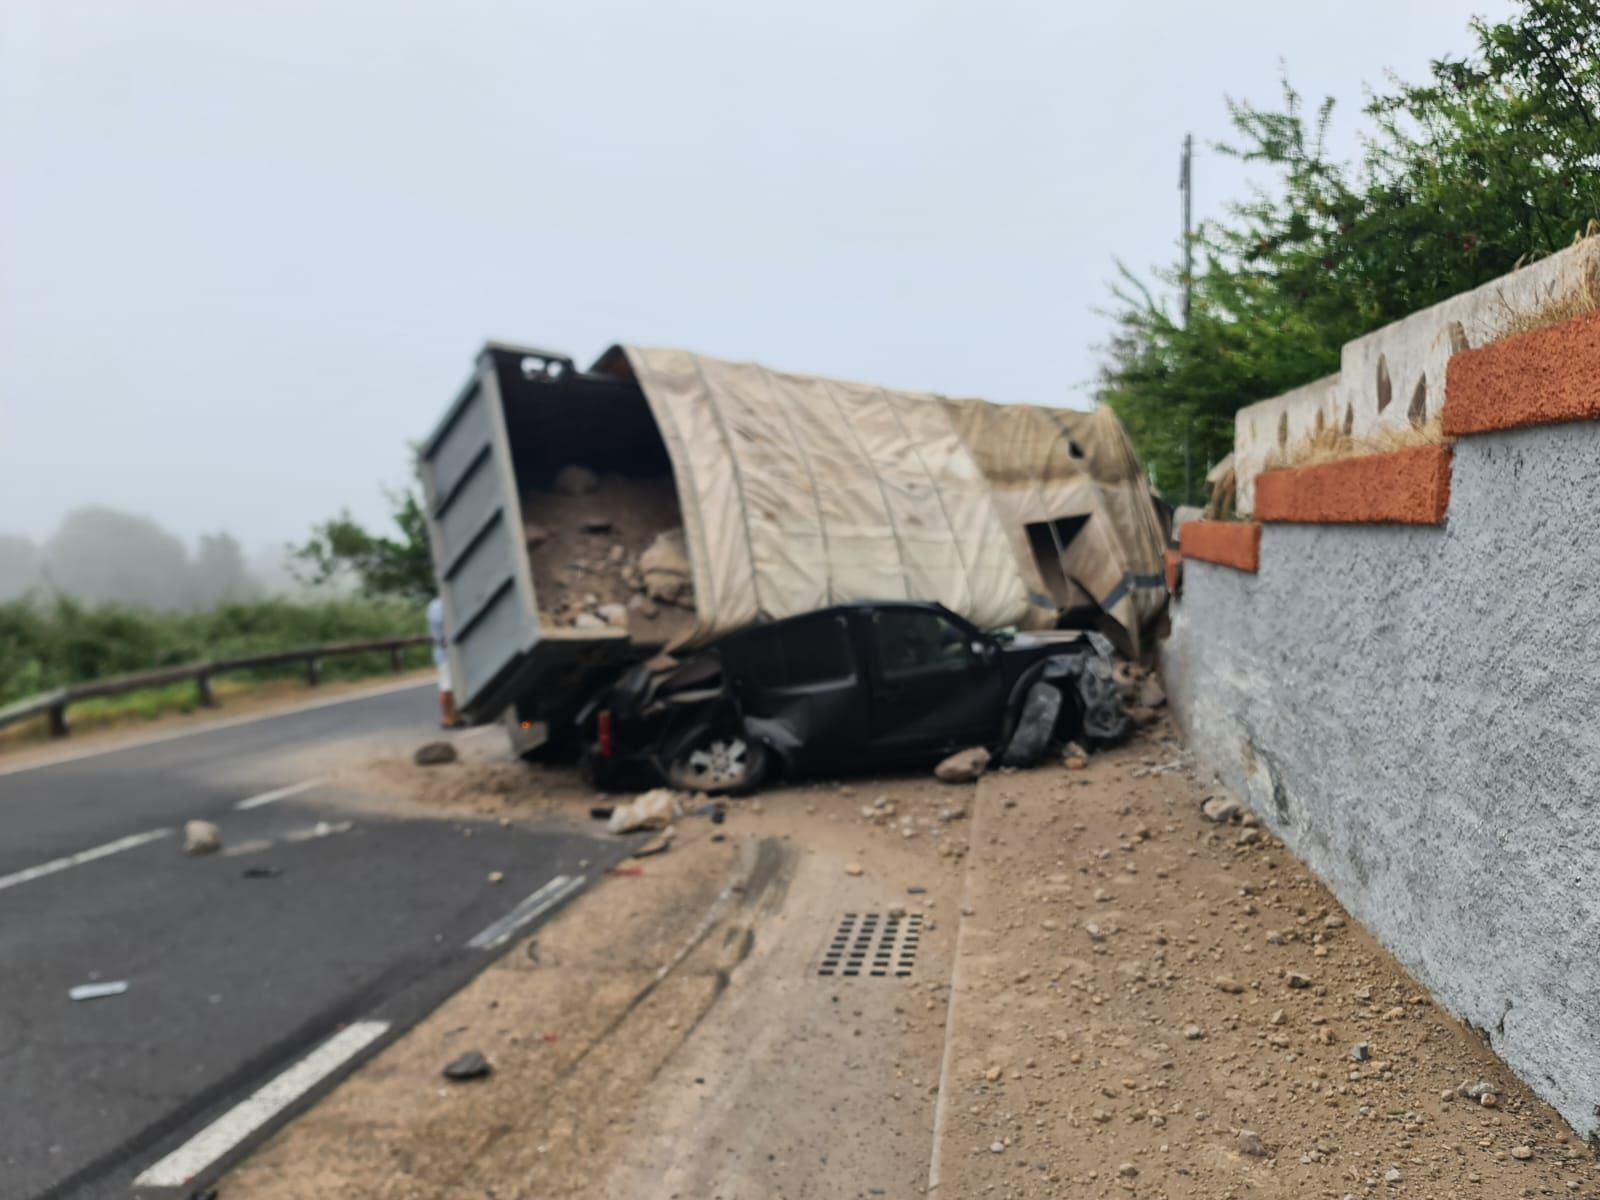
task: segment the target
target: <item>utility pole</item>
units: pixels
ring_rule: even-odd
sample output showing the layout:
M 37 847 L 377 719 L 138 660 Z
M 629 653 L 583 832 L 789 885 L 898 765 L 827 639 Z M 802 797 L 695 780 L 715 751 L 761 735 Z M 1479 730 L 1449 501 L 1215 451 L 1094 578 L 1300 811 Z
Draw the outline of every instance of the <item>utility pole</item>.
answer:
M 1183 293 L 1182 309 L 1183 323 L 1186 330 L 1190 321 L 1192 297 L 1192 134 L 1185 134 L 1181 159 L 1179 187 L 1182 195 L 1182 243 L 1183 265 L 1182 277 Z M 1186 504 L 1193 504 L 1191 433 L 1192 419 L 1186 408 L 1184 438 L 1184 500 Z

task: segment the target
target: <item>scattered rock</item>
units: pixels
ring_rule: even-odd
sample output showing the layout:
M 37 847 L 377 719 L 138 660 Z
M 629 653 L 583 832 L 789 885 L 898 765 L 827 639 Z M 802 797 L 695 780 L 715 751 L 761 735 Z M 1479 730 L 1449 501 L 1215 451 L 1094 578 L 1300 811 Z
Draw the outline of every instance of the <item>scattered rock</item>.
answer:
M 504 873 L 497 870 L 489 873 L 487 877 L 488 884 L 496 885 L 502 883 L 504 879 Z
M 1005 1148 L 1004 1144 L 998 1140 L 990 1144 L 989 1149 L 992 1153 L 999 1154 L 1004 1152 Z
M 1000 1080 L 1002 1076 L 1002 1071 L 1000 1067 L 996 1066 L 990 1066 L 985 1072 L 985 1079 L 989 1082 L 996 1082 Z
M 1205 1031 L 1198 1025 L 1191 1024 L 1185 1027 L 1183 1031 L 1183 1036 L 1188 1040 L 1201 1040 L 1205 1038 Z
M 1202 805 L 1202 816 L 1206 819 L 1219 824 L 1238 820 L 1243 810 L 1236 800 L 1225 796 L 1217 796 L 1207 799 Z
M 1140 685 L 1137 698 L 1137 706 L 1142 708 L 1155 709 L 1165 706 L 1167 702 L 1167 696 L 1159 680 L 1153 675 L 1145 678 Z
M 1119 1165 L 1118 1170 L 1119 1176 L 1129 1179 L 1136 1177 L 1138 1174 L 1138 1168 L 1133 1164 L 1129 1162 L 1125 1162 Z
M 693 593 L 692 574 L 684 531 L 680 528 L 674 528 L 658 535 L 640 556 L 639 565 L 646 593 L 653 600 L 674 604 L 692 601 Z
M 453 1081 L 465 1081 L 487 1077 L 492 1071 L 492 1067 L 482 1053 L 477 1051 L 468 1051 L 452 1061 L 443 1068 L 444 1077 Z
M 570 622 L 571 627 L 577 629 L 600 629 L 608 627 L 608 622 L 596 613 L 587 611 L 578 613 Z
M 1515 1147 L 1510 1151 L 1511 1156 L 1520 1161 L 1525 1161 L 1530 1160 L 1533 1156 L 1533 1152 L 1530 1146 L 1523 1144 Z
M 1286 974 L 1286 984 L 1293 989 L 1304 989 L 1312 986 L 1313 981 L 1310 977 L 1298 972 L 1291 971 Z
M 1279 1026 L 1284 1025 L 1287 1020 L 1285 1010 L 1280 1008 L 1272 1013 L 1269 1019 L 1270 1025 Z
M 1063 758 L 1063 764 L 1067 769 L 1078 770 L 1086 768 L 1088 764 L 1087 759 L 1080 755 L 1068 754 Z
M 524 527 L 525 540 L 529 549 L 534 550 L 548 541 L 551 535 L 548 530 L 535 522 L 525 522 Z
M 864 869 L 860 863 L 851 862 L 844 865 L 844 871 L 847 875 L 859 877 L 864 874 Z
M 665 788 L 657 788 L 643 794 L 630 803 L 616 806 L 610 812 L 607 827 L 609 832 L 615 834 L 640 829 L 664 829 L 682 814 L 682 807 L 675 792 Z
M 1499 1102 L 1496 1094 L 1492 1092 L 1485 1092 L 1479 1098 L 1479 1103 L 1482 1107 L 1489 1108 L 1494 1108 L 1498 1107 Z
M 1257 844 L 1262 841 L 1262 833 L 1260 828 L 1242 828 L 1236 839 L 1236 845 L 1245 846 Z
M 982 747 L 973 747 L 951 755 L 938 764 L 935 770 L 935 777 L 945 783 L 969 783 L 977 780 L 988 766 L 990 759 L 989 751 Z
M 1246 990 L 1243 984 L 1228 976 L 1218 976 L 1214 982 L 1217 989 L 1228 994 L 1241 994 Z
M 210 821 L 200 820 L 190 820 L 185 823 L 183 852 L 188 855 L 198 856 L 213 853 L 221 849 L 222 841 L 219 827 Z
M 609 625 L 626 627 L 628 623 L 629 611 L 626 605 L 615 603 L 600 604 L 595 610 L 595 615 Z
M 459 760 L 457 750 L 452 743 L 444 741 L 432 741 L 419 746 L 413 754 L 413 762 L 420 767 L 453 763 Z
M 1370 1044 L 1364 1041 L 1355 1043 L 1350 1053 L 1350 1058 L 1355 1061 L 1360 1062 L 1367 1061 L 1370 1057 Z
M 1403 1176 L 1401 1171 L 1396 1167 L 1391 1167 L 1386 1172 L 1384 1178 L 1386 1183 L 1393 1184 L 1397 1184 L 1403 1181 Z
M 557 493 L 572 497 L 579 497 L 592 494 L 600 488 L 600 477 L 594 472 L 583 466 L 573 464 L 562 468 L 555 477 L 551 488 Z
M 1251 1130 L 1241 1130 L 1237 1136 L 1236 1142 L 1239 1152 L 1246 1155 L 1257 1157 L 1265 1157 L 1268 1153 L 1267 1149 L 1258 1133 Z

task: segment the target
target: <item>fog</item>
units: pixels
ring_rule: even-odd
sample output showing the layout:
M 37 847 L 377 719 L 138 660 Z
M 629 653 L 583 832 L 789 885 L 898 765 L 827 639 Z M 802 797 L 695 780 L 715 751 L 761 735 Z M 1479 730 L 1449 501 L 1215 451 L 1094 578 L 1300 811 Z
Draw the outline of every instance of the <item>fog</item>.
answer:
M 204 533 L 191 545 L 150 518 L 105 507 L 83 507 L 66 514 L 55 531 L 40 544 L 20 534 L 0 534 L 0 602 L 25 598 L 46 602 L 61 595 L 89 605 L 118 605 L 159 610 L 202 610 L 224 603 L 283 596 L 302 599 L 339 591 L 337 587 L 312 588 L 295 575 L 293 555 L 287 546 L 264 546 L 248 560 L 237 539 L 227 532 Z

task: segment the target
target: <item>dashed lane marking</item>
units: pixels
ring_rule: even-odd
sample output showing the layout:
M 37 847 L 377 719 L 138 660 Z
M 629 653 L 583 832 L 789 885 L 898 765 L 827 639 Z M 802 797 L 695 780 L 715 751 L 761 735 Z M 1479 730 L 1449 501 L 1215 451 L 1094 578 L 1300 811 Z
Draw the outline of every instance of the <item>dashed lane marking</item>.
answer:
M 305 792 L 325 782 L 323 778 L 314 778 L 300 783 L 283 787 L 246 798 L 235 805 L 236 810 L 245 811 L 267 805 Z
M 170 828 L 162 828 L 129 836 L 83 851 L 0 877 L 0 891 L 5 889 L 51 875 L 67 869 L 135 848 L 171 835 L 175 831 Z

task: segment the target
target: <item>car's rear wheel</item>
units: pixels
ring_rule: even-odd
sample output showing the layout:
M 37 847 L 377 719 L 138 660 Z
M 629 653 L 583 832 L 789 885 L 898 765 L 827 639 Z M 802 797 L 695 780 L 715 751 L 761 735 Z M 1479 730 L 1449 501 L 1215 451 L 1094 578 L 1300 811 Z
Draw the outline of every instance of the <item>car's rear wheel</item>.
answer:
M 696 738 L 677 755 L 666 771 L 668 781 L 674 788 L 711 794 L 737 794 L 756 790 L 766 778 L 770 765 L 770 755 L 764 745 L 743 735 L 708 732 Z

